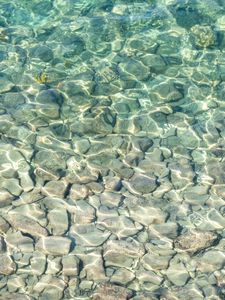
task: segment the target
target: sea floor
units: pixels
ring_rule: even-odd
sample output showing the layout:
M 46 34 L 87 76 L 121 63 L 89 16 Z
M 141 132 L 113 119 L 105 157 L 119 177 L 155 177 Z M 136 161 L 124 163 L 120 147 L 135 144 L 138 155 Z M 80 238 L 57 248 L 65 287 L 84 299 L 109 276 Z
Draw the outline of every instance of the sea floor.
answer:
M 0 0 L 0 300 L 70 300 L 127 300 L 214 300 L 225 299 L 225 63 L 225 0 L 53 0 L 24 0 L 12 1 Z

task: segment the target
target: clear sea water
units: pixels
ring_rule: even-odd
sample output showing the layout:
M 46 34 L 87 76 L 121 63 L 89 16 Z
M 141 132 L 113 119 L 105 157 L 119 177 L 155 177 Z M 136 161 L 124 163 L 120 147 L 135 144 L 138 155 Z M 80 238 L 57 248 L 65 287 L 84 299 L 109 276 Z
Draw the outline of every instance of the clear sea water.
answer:
M 225 201 L 225 0 L 24 0 L 12 1 L 0 0 L 0 299 L 23 299 L 58 300 L 62 299 L 127 300 L 178 300 L 225 299 Z

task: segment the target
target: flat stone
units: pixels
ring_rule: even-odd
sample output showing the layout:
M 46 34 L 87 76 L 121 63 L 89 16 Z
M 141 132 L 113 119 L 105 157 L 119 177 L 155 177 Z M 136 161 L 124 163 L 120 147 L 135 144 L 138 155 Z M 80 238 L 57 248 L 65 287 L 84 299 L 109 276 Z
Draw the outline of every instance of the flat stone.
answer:
M 1 216 L 0 217 L 0 233 L 6 233 L 10 227 L 9 223 Z
M 0 208 L 10 205 L 15 197 L 11 194 L 10 194 L 8 190 L 4 188 L 3 188 L 1 189 L 0 190 Z
M 56 208 L 51 210 L 50 210 L 47 217 L 48 217 L 49 222 L 48 227 L 53 233 L 55 235 L 63 235 L 68 229 L 69 224 L 68 219 L 68 214 L 65 208 Z
M 80 200 L 76 202 L 76 211 L 74 217 L 74 223 L 77 224 L 86 224 L 91 223 L 94 221 L 95 217 L 95 211 L 94 207 L 89 204 L 86 200 Z
M 32 271 L 32 274 L 39 276 L 45 273 L 47 261 L 45 254 L 42 253 L 34 250 L 32 258 L 30 260 L 30 267 Z
M 5 74 L 1 73 L 0 76 L 0 91 L 1 93 L 10 91 L 11 89 L 14 85 L 10 80 Z
M 131 271 L 124 268 L 119 268 L 121 269 L 116 270 L 114 274 L 112 276 L 110 280 L 110 282 L 121 285 L 126 285 L 130 283 L 135 278 L 135 274 Z
M 47 196 L 51 196 L 55 197 L 64 198 L 64 196 L 66 189 L 67 186 L 65 182 L 61 181 L 50 181 L 45 184 L 41 191 L 43 195 Z
M 53 51 L 48 46 L 44 45 L 38 45 L 31 49 L 31 56 L 37 58 L 38 58 L 45 62 L 48 62 L 53 59 Z
M 1 236 L 0 237 L 0 253 L 2 253 L 6 252 L 6 246 L 4 238 Z
M 148 233 L 149 231 L 149 236 L 153 236 L 152 237 L 155 235 L 156 236 L 158 235 L 173 239 L 177 237 L 178 233 L 178 227 L 177 223 L 173 222 L 167 222 L 163 224 L 152 224 L 149 228 Z
M 62 273 L 66 276 L 77 276 L 79 272 L 79 259 L 74 255 L 70 255 L 68 256 L 64 256 L 62 259 L 62 264 L 63 268 Z
M 56 104 L 54 103 L 61 105 L 63 102 L 63 96 L 59 91 L 52 89 L 45 89 L 47 90 L 42 90 L 36 97 L 35 101 L 41 104 Z
M 223 251 L 219 251 L 216 249 L 210 249 L 204 253 L 199 257 L 195 257 L 197 258 L 195 259 L 198 264 L 198 268 L 200 271 L 201 272 L 205 273 L 214 272 L 223 268 L 225 261 L 225 255 Z
M 9 221 L 12 226 L 18 230 L 22 231 L 22 232 L 31 234 L 32 235 L 40 237 L 41 236 L 47 236 L 48 234 L 47 230 L 43 227 L 36 221 L 27 216 L 15 213 L 10 213 L 9 216 Z
M 171 258 L 171 256 L 167 256 L 157 255 L 157 253 L 148 253 L 144 255 L 141 261 L 142 264 L 145 269 L 150 270 L 163 270 L 168 268 L 169 262 Z
M 102 205 L 109 207 L 118 207 L 118 206 L 122 199 L 122 195 L 118 193 L 105 191 L 106 192 L 101 193 L 100 196 L 100 200 Z
M 123 79 L 128 80 L 128 79 L 132 80 L 132 77 L 136 78 L 138 80 L 143 80 L 147 78 L 150 74 L 150 69 L 143 64 L 139 61 L 134 59 L 130 59 L 125 62 L 120 63 L 119 66 L 119 70 L 122 81 Z
M 70 251 L 71 244 L 71 240 L 65 237 L 55 236 L 51 236 L 47 237 L 41 237 L 37 243 L 36 245 L 36 249 L 46 254 L 55 255 L 65 255 L 69 253 Z
M 0 262 L 1 260 L 0 269 L 0 274 L 5 275 L 9 275 L 13 273 L 15 271 L 16 267 L 15 263 L 13 261 L 9 255 L 5 254 L 0 254 Z
M 127 197 L 124 201 L 128 209 L 131 219 L 137 222 L 146 226 L 148 226 L 152 224 L 161 224 L 165 222 L 167 215 L 167 214 L 158 208 L 156 207 L 150 206 L 152 205 L 150 201 L 139 198 L 133 197 Z
M 47 258 L 47 270 L 46 268 L 45 273 L 50 275 L 52 275 L 50 276 L 55 275 L 62 271 L 61 256 L 59 256 L 53 257 L 52 255 Z
M 181 92 L 175 86 L 174 82 L 172 81 L 164 80 L 166 79 L 162 77 L 152 83 L 156 85 L 151 86 L 150 95 L 151 100 L 155 103 L 164 103 L 176 101 L 180 100 L 183 96 Z
M 84 185 L 78 184 L 73 184 L 70 190 L 70 195 L 69 195 L 72 200 L 78 200 L 83 199 L 87 197 L 89 193 L 89 190 L 87 186 L 83 184 Z
M 0 300 L 34 300 L 34 298 L 30 296 L 26 295 L 23 293 L 8 293 L 10 294 L 4 293 L 4 296 L 0 296 Z
M 87 249 L 81 249 L 81 251 L 79 251 L 79 245 L 76 250 L 76 255 L 78 256 L 82 263 L 83 267 L 82 271 L 82 275 L 79 276 L 83 276 L 85 273 L 86 278 L 95 282 L 104 282 L 107 278 L 105 274 L 104 261 L 103 262 L 102 251 L 99 249 L 94 248 L 87 251 L 85 250 Z
M 37 176 L 43 179 L 44 180 L 54 180 L 59 178 L 62 177 L 66 168 L 66 160 L 65 155 L 60 152 L 53 151 L 49 150 L 41 150 L 37 152 L 35 156 L 34 161 L 36 168 L 35 172 Z
M 104 254 L 103 254 L 105 262 L 105 266 L 113 266 L 130 268 L 135 265 L 144 254 L 144 250 L 141 245 L 137 242 L 133 240 L 128 242 L 129 241 L 121 240 L 109 240 L 104 246 Z
M 149 177 L 145 175 L 139 174 L 134 174 L 130 179 L 130 181 L 123 181 L 123 185 L 132 193 L 137 194 L 145 194 L 153 192 L 157 187 L 156 179 L 153 177 Z
M 176 248 L 180 249 L 187 252 L 191 254 L 193 254 L 203 249 L 205 249 L 211 246 L 217 238 L 216 234 L 213 233 L 208 231 L 200 231 L 192 229 L 191 230 L 181 235 L 175 240 L 175 244 Z
M 20 288 L 25 288 L 25 282 L 24 278 L 23 278 L 19 276 L 13 275 L 15 276 L 10 276 L 10 278 L 8 278 L 7 283 L 8 291 L 11 293 L 15 292 Z
M 93 300 L 116 300 L 114 299 L 121 300 L 126 300 L 131 298 L 133 294 L 133 292 L 132 291 L 120 286 L 109 284 L 105 284 L 97 288 L 93 295 Z
M 139 283 L 141 284 L 142 288 L 144 288 L 146 283 L 149 284 L 153 284 L 158 286 L 162 283 L 163 279 L 163 276 L 156 271 L 155 273 L 153 270 L 147 270 L 143 268 L 139 268 L 135 273 L 136 277 L 137 278 Z M 141 297 L 140 299 L 142 299 Z M 142 298 L 144 299 L 146 298 Z M 151 300 L 151 297 L 150 298 Z M 147 300 L 148 298 L 146 299 Z
M 62 279 L 55 277 L 47 277 L 42 283 L 43 275 L 41 279 L 34 287 L 34 292 L 38 292 L 40 294 L 39 298 L 40 300 L 51 299 L 58 300 L 62 299 L 66 284 Z
M 115 217 L 110 217 L 105 219 L 101 221 L 97 221 L 97 223 L 101 225 L 114 234 L 120 239 L 126 237 L 128 237 L 134 235 L 138 232 L 144 227 L 138 223 L 134 223 L 131 219 L 125 216 L 117 216 Z
M 179 286 L 184 286 L 189 278 L 190 277 L 189 274 L 184 265 L 181 261 L 180 263 L 171 263 L 169 267 L 166 272 L 166 274 L 168 278 L 174 285 Z
M 34 248 L 33 242 L 32 238 L 25 236 L 22 235 L 21 232 L 12 232 L 8 231 L 6 237 L 5 241 L 6 239 L 7 246 L 8 248 L 12 248 L 12 250 L 16 251 L 20 251 L 23 253 L 29 253 L 33 252 Z
M 77 245 L 79 245 L 95 247 L 102 245 L 109 237 L 111 233 L 107 230 L 104 231 L 100 230 L 93 223 L 91 224 L 75 224 L 71 226 L 70 233 L 76 240 Z

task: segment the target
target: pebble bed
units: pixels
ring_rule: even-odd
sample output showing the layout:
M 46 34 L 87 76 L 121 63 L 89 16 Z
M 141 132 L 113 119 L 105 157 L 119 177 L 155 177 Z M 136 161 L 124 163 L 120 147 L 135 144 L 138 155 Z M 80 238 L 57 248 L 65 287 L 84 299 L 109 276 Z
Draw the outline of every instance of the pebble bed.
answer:
M 0 6 L 0 300 L 127 300 L 214 300 L 225 299 L 225 84 L 225 2 L 221 0 L 34 0 L 1 1 Z

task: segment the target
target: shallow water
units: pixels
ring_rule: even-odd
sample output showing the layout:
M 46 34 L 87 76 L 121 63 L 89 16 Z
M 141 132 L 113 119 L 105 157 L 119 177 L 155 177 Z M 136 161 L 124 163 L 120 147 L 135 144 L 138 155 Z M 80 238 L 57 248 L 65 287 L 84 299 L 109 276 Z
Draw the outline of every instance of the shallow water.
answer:
M 55 300 L 62 299 L 127 300 L 178 300 L 225 299 L 225 232 L 225 172 L 225 3 L 221 0 L 148 0 L 144 1 L 102 0 L 52 0 L 12 1 L 0 0 L 0 230 L 0 299 L 26 299 Z

